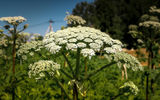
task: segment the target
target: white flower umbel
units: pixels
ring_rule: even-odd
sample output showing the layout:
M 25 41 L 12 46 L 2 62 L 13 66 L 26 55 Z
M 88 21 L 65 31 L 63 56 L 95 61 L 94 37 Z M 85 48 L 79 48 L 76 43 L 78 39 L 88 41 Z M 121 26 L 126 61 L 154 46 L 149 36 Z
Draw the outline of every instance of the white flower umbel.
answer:
M 138 94 L 139 90 L 137 86 L 131 81 L 124 83 L 124 85 L 119 88 L 124 90 L 122 91 L 126 93 L 123 94 L 127 95 L 131 94 L 129 93 L 136 95 Z
M 1 16 L 0 21 L 5 21 L 9 23 L 10 24 L 14 25 L 18 23 L 21 23 L 27 20 L 23 17 L 21 16 L 16 16 L 14 17 L 2 17 Z
M 159 22 L 151 21 L 146 21 L 138 24 L 140 25 L 138 26 L 148 27 L 146 28 L 150 27 L 154 29 L 160 29 L 160 23 Z
M 35 64 L 30 64 L 29 66 L 29 70 L 28 74 L 30 78 L 33 77 L 35 77 L 35 79 L 40 79 L 44 77 L 45 77 L 45 73 L 47 73 L 51 76 L 54 77 L 55 73 L 56 74 L 60 75 L 59 74 L 58 70 L 60 69 L 60 65 L 50 60 L 40 60 L 40 61 L 33 63 Z
M 154 13 L 160 13 L 160 9 L 159 9 L 155 6 L 151 6 L 149 12 Z
M 94 53 L 96 52 L 100 52 L 98 51 L 103 50 L 107 53 L 114 53 L 118 51 L 121 51 L 122 43 L 120 41 L 112 39 L 109 35 L 99 30 L 93 28 L 87 27 L 77 26 L 79 27 L 74 27 L 61 30 L 58 31 L 54 33 L 54 32 L 47 33 L 44 38 L 43 42 L 44 42 L 46 48 L 53 53 L 56 53 L 61 50 L 76 51 L 78 47 L 82 51 L 81 53 L 82 55 L 90 57 L 96 54 Z M 92 54 L 87 54 L 90 53 Z M 86 54 L 85 52 L 86 50 Z
M 86 22 L 82 17 L 73 15 L 67 15 L 64 20 L 67 21 L 67 24 L 78 25 L 82 25 L 86 23 Z
M 125 64 L 126 68 L 129 68 L 133 70 L 133 71 L 142 70 L 143 70 L 143 68 L 139 61 L 133 56 L 127 53 L 123 52 L 118 52 L 114 53 L 110 55 L 105 55 L 105 58 L 109 59 L 107 60 L 109 61 L 113 61 L 117 62 L 117 66 L 120 68 L 122 68 L 123 64 Z
M 29 53 L 30 56 L 33 56 L 34 55 L 34 52 L 39 51 L 41 50 L 41 48 L 43 48 L 44 46 L 42 41 L 31 41 L 31 42 L 27 42 L 27 43 L 23 44 L 20 46 L 19 50 L 17 51 L 17 54 L 19 56 L 27 55 Z M 23 60 L 27 60 L 27 59 L 23 59 Z M 33 51 L 35 51 L 33 52 Z M 25 57 L 26 58 L 26 57 Z

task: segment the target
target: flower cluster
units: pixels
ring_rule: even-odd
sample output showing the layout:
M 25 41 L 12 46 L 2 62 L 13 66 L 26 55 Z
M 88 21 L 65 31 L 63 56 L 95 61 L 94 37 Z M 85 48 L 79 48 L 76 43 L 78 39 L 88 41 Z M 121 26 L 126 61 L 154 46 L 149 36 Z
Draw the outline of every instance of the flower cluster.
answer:
M 41 35 L 38 33 L 37 33 L 33 34 L 33 36 L 31 38 L 32 41 L 38 40 Z
M 16 16 L 14 17 L 2 17 L 1 16 L 0 21 L 5 21 L 9 23 L 10 24 L 14 25 L 18 23 L 21 23 L 27 20 L 23 17 L 21 16 Z
M 7 43 L 8 41 L 5 36 L 4 36 L 0 38 L 0 46 L 2 46 L 7 47 Z
M 160 13 L 160 9 L 156 9 L 158 8 L 155 6 L 151 6 L 149 11 L 153 13 L 156 12 L 156 13 Z
M 86 22 L 82 17 L 73 15 L 67 15 L 64 20 L 67 21 L 68 24 L 77 25 L 82 25 L 86 23 Z
M 56 74 L 60 75 L 59 74 L 58 70 L 60 69 L 60 65 L 50 60 L 40 60 L 40 61 L 33 63 L 35 64 L 30 64 L 29 66 L 29 70 L 28 74 L 30 78 L 33 77 L 35 77 L 35 79 L 40 79 L 44 77 L 45 77 L 45 73 L 47 73 L 51 76 L 54 77 L 55 73 Z
M 122 50 L 122 44 L 119 40 L 115 40 L 113 39 L 107 34 L 93 28 L 87 27 L 77 26 L 79 27 L 75 27 L 64 29 L 65 30 L 60 30 L 54 33 L 55 32 L 51 32 L 45 35 L 43 42 L 44 42 L 46 48 L 51 52 L 55 54 L 61 50 L 67 50 L 76 51 L 78 48 L 81 49 L 81 54 L 86 57 L 91 57 L 95 55 L 95 52 L 100 52 L 98 51 L 103 50 L 107 53 L 114 53 Z
M 150 27 L 156 29 L 158 28 L 159 30 L 160 26 L 160 23 L 159 22 L 151 21 L 146 21 L 138 24 L 140 25 L 138 26 Z
M 135 95 L 137 95 L 137 94 L 139 91 L 138 87 L 131 81 L 124 83 L 124 85 L 119 88 L 124 90 L 125 93 L 126 91 L 125 95 L 129 95 L 127 94 L 131 93 Z
M 32 34 L 25 32 L 23 32 L 21 33 L 18 34 L 25 37 L 30 37 L 31 35 Z
M 109 55 L 105 55 L 105 58 L 109 59 L 107 60 L 109 61 L 113 61 L 117 62 L 117 65 L 120 69 L 123 65 L 124 63 L 126 67 L 126 68 L 130 68 L 134 71 L 141 70 L 143 70 L 143 68 L 139 61 L 137 60 L 138 59 L 133 56 L 127 53 L 123 52 L 116 52 L 116 53 Z
M 22 44 L 17 52 L 17 55 L 22 57 L 23 60 L 27 60 L 27 56 L 25 55 L 30 54 L 30 56 L 33 56 L 34 54 L 33 50 L 34 51 L 40 51 L 42 47 L 43 49 L 43 46 L 44 48 L 43 43 L 42 41 L 30 41 L 32 42 L 28 42 L 24 44 Z

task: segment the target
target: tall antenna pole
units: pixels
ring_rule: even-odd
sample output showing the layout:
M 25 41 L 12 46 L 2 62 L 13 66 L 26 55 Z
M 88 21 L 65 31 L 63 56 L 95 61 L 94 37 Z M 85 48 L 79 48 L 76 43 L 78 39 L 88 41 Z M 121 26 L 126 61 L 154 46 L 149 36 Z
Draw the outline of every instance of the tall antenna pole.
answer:
M 50 23 L 48 28 L 46 32 L 46 33 L 53 32 L 53 28 L 52 25 L 54 21 L 53 20 L 49 20 L 49 24 Z

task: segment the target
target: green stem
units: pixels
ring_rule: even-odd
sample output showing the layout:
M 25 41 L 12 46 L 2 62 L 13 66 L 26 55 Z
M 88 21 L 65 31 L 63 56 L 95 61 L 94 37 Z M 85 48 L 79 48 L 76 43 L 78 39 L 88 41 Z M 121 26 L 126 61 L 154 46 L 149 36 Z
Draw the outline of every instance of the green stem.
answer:
M 71 99 L 65 90 L 62 83 L 60 82 L 56 76 L 54 78 L 58 84 L 61 88 L 61 89 L 67 97 L 69 100 L 71 100 Z
M 69 78 L 72 79 L 74 78 L 62 69 L 59 70 Z
M 80 50 L 81 49 L 77 48 L 77 53 L 76 58 L 77 56 L 76 61 L 76 73 L 75 78 L 78 79 L 79 75 L 79 71 L 80 59 Z
M 73 70 L 70 62 L 64 53 L 62 52 L 63 57 L 64 57 L 67 62 L 67 64 L 68 64 L 73 76 L 74 76 L 74 71 Z
M 85 78 L 84 79 L 84 80 L 88 79 L 93 76 L 97 74 L 97 73 L 110 66 L 116 63 L 117 62 L 112 62 L 112 63 L 105 65 L 98 69 L 92 72 Z
M 13 78 L 12 82 L 14 82 L 12 84 L 14 83 L 15 77 L 15 66 L 16 52 L 16 43 L 17 33 L 17 29 L 16 31 L 17 27 L 16 25 L 12 26 L 14 27 L 14 31 L 12 35 L 13 39 L 13 43 L 12 52 L 12 71 L 13 75 L 12 80 Z M 15 89 L 14 85 L 12 85 L 12 96 L 12 100 L 15 100 L 15 90 L 13 89 Z
M 125 93 L 119 93 L 119 94 L 111 98 L 111 100 L 113 100 L 124 94 Z
M 78 93 L 77 86 L 74 82 L 73 89 L 73 100 L 78 100 Z
M 85 59 L 85 77 L 87 77 L 87 56 Z
M 15 74 L 15 65 L 16 51 L 16 47 L 15 49 L 16 45 L 16 41 L 17 35 L 16 37 L 17 33 L 16 35 L 16 28 L 18 27 L 14 26 L 14 33 L 12 34 L 13 38 L 13 42 L 12 53 L 12 64 L 13 68 L 12 66 L 13 77 Z

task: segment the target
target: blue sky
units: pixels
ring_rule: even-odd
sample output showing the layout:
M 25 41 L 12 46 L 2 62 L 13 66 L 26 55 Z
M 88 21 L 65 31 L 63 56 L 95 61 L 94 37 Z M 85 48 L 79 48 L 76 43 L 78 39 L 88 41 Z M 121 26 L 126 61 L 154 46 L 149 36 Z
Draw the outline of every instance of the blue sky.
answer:
M 53 30 L 56 31 L 60 29 L 62 25 L 65 26 L 66 24 L 65 20 L 64 22 L 64 18 L 66 15 L 66 11 L 69 11 L 67 12 L 72 13 L 72 9 L 74 8 L 77 3 L 84 1 L 91 2 L 95 0 L 0 0 L 0 17 L 15 16 L 22 16 L 26 18 L 28 20 L 24 23 L 27 23 L 31 26 L 26 30 L 25 30 L 26 32 L 33 33 L 39 33 L 42 35 L 44 35 L 49 25 L 49 22 L 46 21 L 49 21 L 51 19 L 55 21 L 55 23 L 53 23 Z M 0 22 L 1 27 L 4 23 Z

